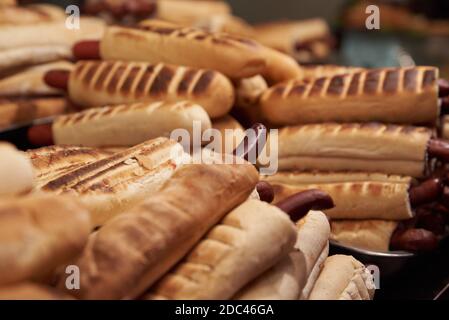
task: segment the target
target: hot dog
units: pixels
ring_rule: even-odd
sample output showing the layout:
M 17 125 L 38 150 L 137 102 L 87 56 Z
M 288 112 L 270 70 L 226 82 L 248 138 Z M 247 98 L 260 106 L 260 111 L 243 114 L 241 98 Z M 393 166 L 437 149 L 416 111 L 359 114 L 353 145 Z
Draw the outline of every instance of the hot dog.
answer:
M 55 144 L 77 145 L 95 147 L 118 146 L 132 146 L 157 137 L 169 137 L 172 131 L 176 129 L 186 129 L 193 137 L 193 127 L 195 122 L 201 126 L 201 132 L 211 128 L 211 123 L 207 114 L 201 106 L 185 101 L 171 103 L 160 102 L 148 103 L 140 103 L 110 107 L 96 108 L 77 113 L 58 117 L 53 123 L 52 130 Z
M 229 299 L 237 293 L 243 286 L 274 265 L 284 256 L 292 251 L 296 238 L 296 232 L 293 224 L 290 219 L 296 219 L 298 211 L 304 211 L 314 205 L 320 197 L 311 197 L 302 193 L 288 199 L 282 204 L 277 204 L 277 208 L 257 200 L 249 200 L 231 212 L 203 238 L 184 260 L 184 261 L 158 282 L 150 291 L 146 298 L 153 299 L 214 299 Z M 277 245 L 275 247 L 271 245 L 274 241 Z M 268 223 L 259 223 L 263 221 Z
M 335 203 L 335 207 L 329 210 L 326 210 L 326 214 L 333 219 L 375 219 L 398 220 L 410 219 L 414 215 L 412 211 L 412 203 L 418 201 L 410 198 L 410 190 L 414 190 L 411 185 L 412 181 L 411 177 L 392 176 L 380 174 L 356 173 L 279 173 L 275 175 L 266 177 L 266 180 L 272 184 L 275 191 L 275 201 L 279 201 L 299 191 L 311 189 L 317 189 L 325 191 L 331 196 Z M 430 196 L 425 200 L 429 202 L 434 201 L 437 196 L 431 192 Z
M 90 211 L 91 215 L 92 228 L 102 225 L 116 215 L 120 214 L 151 195 L 162 186 L 164 182 L 170 178 L 175 171 L 190 160 L 188 155 L 184 153 L 182 146 L 174 141 L 163 138 L 157 138 L 83 166 L 56 177 L 42 186 L 40 190 L 60 194 L 76 194 Z
M 299 80 L 306 81 L 313 81 L 320 78 L 327 77 L 332 77 L 340 75 L 351 74 L 363 71 L 363 69 L 358 67 L 350 67 L 335 65 L 302 65 L 301 68 L 301 75 L 295 80 L 299 83 Z
M 279 125 L 292 125 L 296 124 L 332 121 L 341 122 L 361 122 L 380 121 L 389 123 L 410 124 L 434 124 L 440 112 L 438 104 L 438 69 L 430 67 L 416 67 L 412 68 L 389 68 L 369 70 L 349 74 L 317 79 L 310 82 L 304 82 L 300 80 L 293 80 L 276 85 L 265 92 L 260 101 L 262 113 L 270 121 Z
M 241 79 L 237 81 L 236 85 L 236 103 L 238 107 L 253 108 L 257 105 L 262 94 L 268 89 L 268 85 L 263 77 L 259 75 L 249 78 Z
M 288 300 L 307 299 L 310 292 L 321 270 L 323 262 L 327 257 L 329 248 L 328 241 L 330 232 L 329 223 L 326 217 L 322 212 L 316 211 L 311 211 L 302 219 L 297 224 L 297 240 L 293 251 L 285 257 L 273 267 L 247 285 L 234 296 L 234 299 L 241 300 Z
M 7 143 L 0 142 L 0 196 L 9 196 L 26 193 L 33 188 L 34 180 L 34 173 L 31 163 L 24 153 L 19 151 L 13 146 Z
M 98 149 L 74 146 L 52 146 L 29 150 L 25 153 L 32 163 L 35 175 L 35 188 L 39 189 L 44 185 L 53 180 L 69 172 L 96 161 L 106 158 L 111 155 L 111 152 Z
M 252 165 L 247 164 L 231 165 L 220 164 L 214 165 L 187 165 L 178 170 L 159 192 L 154 194 L 128 212 L 112 220 L 98 231 L 90 240 L 83 253 L 76 263 L 81 270 L 80 289 L 75 294 L 78 298 L 91 299 L 105 299 L 134 298 L 140 295 L 172 267 L 200 240 L 202 236 L 228 212 L 247 199 L 258 181 L 258 173 Z M 109 261 L 114 261 L 116 268 L 110 269 Z M 63 288 L 64 279 L 60 279 L 60 284 Z
M 335 255 L 326 259 L 324 266 L 310 294 L 309 300 L 372 300 L 376 288 L 372 276 L 368 269 L 356 259 L 351 256 Z
M 0 213 L 1 225 L 4 229 L 0 234 L 0 242 L 2 246 L 0 253 L 0 286 L 6 285 L 29 280 L 38 280 L 50 274 L 59 266 L 68 262 L 80 253 L 86 242 L 90 229 L 89 215 L 85 208 L 75 199 L 68 197 L 57 197 L 53 195 L 36 194 L 27 197 L 3 199 L 0 200 Z
M 121 104 L 139 102 L 153 102 L 163 100 L 170 102 L 189 100 L 202 106 L 212 118 L 223 116 L 229 111 L 234 102 L 234 90 L 230 81 L 223 75 L 215 71 L 173 66 L 161 64 L 153 65 L 147 63 L 99 61 L 84 61 L 76 63 L 74 70 L 70 74 L 56 70 L 48 72 L 45 77 L 46 83 L 57 88 L 67 87 L 69 96 L 73 102 L 86 108 L 90 107 L 114 104 Z
M 443 142 L 439 142 L 439 148 L 429 148 L 433 131 L 423 127 L 415 127 L 388 125 L 375 123 L 357 124 L 343 124 L 327 123 L 325 124 L 307 125 L 283 128 L 279 132 L 279 145 L 278 149 L 280 170 L 317 170 L 379 172 L 390 174 L 409 175 L 415 177 L 420 177 L 424 175 L 428 166 L 427 157 L 436 157 L 442 159 L 448 155 Z

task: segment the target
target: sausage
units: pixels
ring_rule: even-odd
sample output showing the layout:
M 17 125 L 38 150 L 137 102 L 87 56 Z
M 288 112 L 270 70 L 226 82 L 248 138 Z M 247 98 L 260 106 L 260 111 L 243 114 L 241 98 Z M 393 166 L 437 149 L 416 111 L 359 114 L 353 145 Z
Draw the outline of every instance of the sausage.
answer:
M 53 145 L 52 125 L 50 124 L 42 124 L 40 125 L 35 125 L 29 128 L 27 134 L 27 135 L 29 142 L 35 146 L 44 146 Z
M 100 52 L 100 42 L 97 40 L 85 40 L 87 41 L 82 41 L 78 42 L 73 46 L 72 50 L 73 56 L 74 56 L 76 60 L 88 60 L 93 59 L 97 60 L 101 59 Z
M 449 187 L 447 186 L 446 185 L 443 189 L 442 194 L 440 201 L 443 206 L 448 209 L 449 209 Z
M 119 19 L 124 17 L 128 15 L 140 17 L 147 17 L 153 14 L 156 10 L 156 3 L 151 0 L 127 0 L 111 2 L 105 0 L 101 0 L 97 1 L 88 2 L 84 9 L 85 13 L 92 15 L 96 15 L 100 13 L 109 13 L 115 17 Z
M 262 150 L 264 149 L 267 138 L 267 130 L 265 126 L 260 123 L 256 123 L 250 128 L 252 129 L 247 130 L 245 136 L 242 141 L 233 152 L 235 156 L 243 158 L 251 163 L 255 163 Z
M 427 148 L 427 152 L 429 156 L 430 157 L 435 158 L 439 160 L 444 162 L 448 162 L 449 160 L 449 142 L 439 139 L 430 139 Z
M 422 204 L 432 202 L 438 199 L 442 192 L 443 187 L 440 178 L 431 178 L 416 186 L 412 186 L 409 191 L 409 197 L 412 208 Z
M 256 191 L 258 192 L 260 200 L 265 202 L 270 203 L 274 200 L 274 190 L 272 186 L 268 182 L 264 181 L 259 181 L 256 186 Z
M 439 79 L 438 82 L 439 93 L 439 97 L 445 97 L 449 96 L 449 81 L 445 79 Z
M 61 70 L 63 69 L 58 70 L 54 69 L 56 70 L 51 70 L 45 73 L 44 77 L 44 81 L 48 86 L 56 88 L 62 90 L 67 91 L 68 89 L 68 85 L 70 73 L 70 71 L 66 70 Z
M 433 212 L 425 209 L 417 211 L 417 220 L 416 227 L 424 229 L 432 232 L 437 235 L 443 235 L 445 232 L 445 227 L 446 223 L 445 218 L 441 213 L 437 212 Z
M 333 200 L 329 195 L 329 194 L 321 190 L 315 189 L 309 190 L 297 193 L 283 200 L 280 201 L 275 205 L 289 215 L 292 221 L 296 222 L 306 215 L 310 210 L 324 210 L 333 208 L 335 206 Z
M 445 96 L 447 97 L 440 98 L 439 101 L 440 106 L 442 114 L 449 114 L 449 96 Z
M 430 251 L 434 250 L 438 247 L 439 241 L 438 237 L 432 232 L 424 229 L 412 228 L 413 229 L 396 230 L 392 237 L 390 242 L 390 246 L 392 250 L 421 251 Z

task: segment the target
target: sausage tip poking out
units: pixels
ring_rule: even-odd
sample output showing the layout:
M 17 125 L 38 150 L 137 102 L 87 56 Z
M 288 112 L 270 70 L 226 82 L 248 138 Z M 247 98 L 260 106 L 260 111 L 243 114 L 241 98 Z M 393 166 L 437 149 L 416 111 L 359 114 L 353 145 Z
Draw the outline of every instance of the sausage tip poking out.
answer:
M 297 193 L 277 203 L 276 206 L 282 210 L 290 216 L 291 220 L 295 222 L 299 220 L 307 214 L 311 210 L 325 210 L 333 208 L 335 206 L 333 200 L 328 193 L 317 189 L 313 189 Z
M 274 191 L 272 185 L 265 181 L 259 181 L 256 186 L 256 189 L 259 195 L 260 200 L 265 202 L 270 203 L 274 200 Z
M 52 70 L 45 73 L 44 77 L 44 81 L 48 86 L 66 91 L 68 90 L 68 84 L 70 73 L 70 71 L 66 70 L 59 69 L 57 70 Z
M 265 145 L 267 138 L 267 131 L 266 127 L 262 124 L 256 123 L 248 130 L 245 136 L 242 141 L 237 147 L 234 151 L 234 155 L 238 157 L 243 158 L 248 161 L 251 160 L 256 160 L 262 151 Z M 254 154 L 256 159 L 248 159 L 253 156 Z
M 99 60 L 101 59 L 100 52 L 100 42 L 96 40 L 90 40 L 88 41 L 82 41 L 78 42 L 74 45 L 72 49 L 73 55 L 74 56 L 76 60 L 85 60 L 92 59 Z
M 438 246 L 439 242 L 438 237 L 432 232 L 427 230 L 421 229 L 411 228 L 413 229 L 398 230 L 394 233 L 391 239 L 390 246 L 392 250 L 402 250 L 418 252 L 435 250 Z
M 427 180 L 416 186 L 411 187 L 409 191 L 409 197 L 411 206 L 414 207 L 418 206 L 422 204 L 433 202 L 439 198 L 443 190 L 443 186 L 441 180 L 438 178 L 432 178 Z
M 439 79 L 438 82 L 439 93 L 439 97 L 445 97 L 449 96 L 449 81 L 445 79 Z

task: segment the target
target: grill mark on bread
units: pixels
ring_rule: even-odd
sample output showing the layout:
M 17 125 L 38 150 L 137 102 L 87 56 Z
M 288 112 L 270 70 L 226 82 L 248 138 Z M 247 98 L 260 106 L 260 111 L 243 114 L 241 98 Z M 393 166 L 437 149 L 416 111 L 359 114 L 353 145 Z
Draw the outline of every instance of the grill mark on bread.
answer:
M 172 69 L 166 66 L 163 66 L 159 71 L 158 73 L 152 82 L 151 86 L 150 87 L 149 92 L 151 95 L 155 95 L 167 92 L 168 91 L 168 87 L 172 79 L 173 79 L 174 73 Z
M 316 96 L 320 96 L 323 90 L 324 86 L 326 82 L 326 78 L 319 78 L 314 81 L 311 89 L 309 95 L 311 97 Z
M 339 96 L 343 93 L 345 86 L 345 80 L 344 82 L 345 76 L 341 75 L 337 75 L 337 76 L 332 77 L 329 85 L 327 90 L 327 94 L 334 95 L 339 95 Z
M 418 72 L 416 68 L 412 68 L 405 71 L 404 76 L 404 87 L 406 91 L 415 91 L 417 88 L 417 82 Z
M 94 63 L 90 65 L 89 66 L 81 81 L 82 81 L 85 83 L 89 83 L 91 82 L 100 66 L 100 64 L 96 63 Z
M 102 88 L 104 83 L 112 69 L 114 64 L 111 62 L 103 62 L 102 65 L 104 66 L 98 77 L 95 82 L 94 87 L 96 90 L 100 90 Z
M 290 91 L 287 96 L 294 95 L 303 95 L 306 90 L 307 86 L 308 85 L 301 84 L 297 84 L 299 85 L 294 85 Z
M 140 78 L 135 90 L 135 94 L 139 97 L 144 95 L 145 93 L 145 89 L 149 80 L 151 77 L 153 73 L 155 68 L 153 65 L 148 65 L 150 66 L 147 66 L 145 71 Z
M 360 81 L 361 73 L 357 73 L 353 74 L 349 87 L 347 94 L 349 96 L 353 96 L 358 94 L 359 90 Z
M 381 71 L 379 70 L 374 70 L 366 73 L 366 76 L 364 86 L 364 92 L 367 94 L 375 94 L 377 91 L 380 79 L 380 75 Z
M 424 73 L 422 83 L 422 87 L 424 88 L 428 87 L 433 86 L 436 80 L 436 72 L 433 68 L 433 70 L 425 70 Z
M 215 73 L 211 70 L 203 71 L 203 72 L 201 76 L 196 83 L 193 89 L 193 94 L 195 94 L 195 95 L 204 93 L 208 88 L 210 84 L 214 78 Z
M 130 93 L 135 80 L 139 73 L 141 69 L 141 68 L 137 66 L 133 66 L 126 77 L 125 78 L 123 83 L 121 87 L 121 91 L 125 94 L 126 94 Z
M 184 94 L 188 92 L 193 80 L 199 71 L 200 70 L 191 69 L 187 69 L 183 76 L 181 81 L 179 82 L 177 90 L 178 94 Z
M 120 80 L 123 76 L 126 69 L 126 65 L 119 65 L 113 74 L 107 86 L 107 91 L 112 94 L 113 93 L 117 91 L 117 87 L 120 81 Z
M 394 93 L 398 92 L 399 88 L 400 72 L 401 71 L 396 69 L 394 70 L 389 70 L 386 72 L 385 79 L 383 85 L 383 91 L 386 93 Z

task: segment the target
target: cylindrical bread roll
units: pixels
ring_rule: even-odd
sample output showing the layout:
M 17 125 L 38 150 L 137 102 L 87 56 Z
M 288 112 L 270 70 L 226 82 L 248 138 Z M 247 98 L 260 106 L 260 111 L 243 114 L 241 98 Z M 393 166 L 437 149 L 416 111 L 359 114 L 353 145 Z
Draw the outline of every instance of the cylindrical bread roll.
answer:
M 98 39 L 104 34 L 105 22 L 101 19 L 89 17 L 84 17 L 80 19 L 79 28 L 69 29 L 66 25 L 66 18 L 58 21 L 43 23 L 29 25 L 7 26 L 0 28 L 0 50 L 22 47 L 45 45 L 63 45 L 70 47 L 79 40 Z
M 61 45 L 38 45 L 36 46 L 28 46 L 15 48 L 11 48 L 6 50 L 0 51 L 0 76 L 6 76 L 14 74 L 16 70 L 21 70 L 22 67 L 29 66 L 72 58 L 71 50 L 67 46 Z
M 136 28 L 108 27 L 100 43 L 100 54 L 103 59 L 112 60 L 143 61 L 151 63 L 165 63 L 216 70 L 232 78 L 245 78 L 260 74 L 265 70 L 267 64 L 264 52 L 264 47 L 251 40 L 219 33 L 209 33 L 200 29 L 176 27 L 162 27 L 146 23 Z
M 306 170 L 378 172 L 419 177 L 425 174 L 427 167 L 427 146 L 432 134 L 432 130 L 422 127 L 417 127 L 386 125 L 377 123 L 357 124 L 341 124 L 328 123 L 324 124 L 308 125 L 284 128 L 279 131 L 278 150 L 280 170 Z
M 247 108 L 253 107 L 258 104 L 260 96 L 269 88 L 266 81 L 261 75 L 257 75 L 249 78 L 239 79 L 236 84 L 236 105 L 239 107 L 249 107 Z
M 302 65 L 301 68 L 301 75 L 296 80 L 291 81 L 291 83 L 299 83 L 299 80 L 306 81 L 312 81 L 319 78 L 326 77 L 333 77 L 338 75 L 351 74 L 363 71 L 363 68 L 357 67 L 350 67 L 335 65 Z
M 103 159 L 111 155 L 113 152 L 101 149 L 97 149 L 75 146 L 53 146 L 44 147 L 37 149 L 28 150 L 26 153 L 32 164 L 35 175 L 35 188 L 39 189 L 44 185 L 51 181 L 56 179 L 61 176 L 93 162 Z
M 0 235 L 1 248 L 0 253 L 0 286 L 28 280 L 36 280 L 49 275 L 60 265 L 68 262 L 81 252 L 87 240 L 90 229 L 89 215 L 86 209 L 75 199 L 70 197 L 40 194 L 36 194 L 29 197 L 4 199 L 0 200 L 0 224 L 3 229 Z
M 207 17 L 216 15 L 223 16 L 228 16 L 231 12 L 231 8 L 225 1 L 200 1 L 178 0 L 172 0 L 168 1 L 157 1 L 156 17 L 160 19 L 180 24 L 180 25 L 191 26 Z
M 58 117 L 53 123 L 52 127 L 53 137 L 55 144 L 66 144 L 95 147 L 120 146 L 132 146 L 157 137 L 169 137 L 173 130 L 180 129 L 186 129 L 192 137 L 194 127 L 199 127 L 202 132 L 211 128 L 211 122 L 207 113 L 201 106 L 187 101 L 175 102 L 162 102 L 140 103 L 91 109 L 81 112 Z
M 297 238 L 294 250 L 273 267 L 261 275 L 238 292 L 234 298 L 238 300 L 297 300 L 301 296 L 307 298 L 309 292 L 313 286 L 321 268 L 322 264 L 327 257 L 328 253 L 328 240 L 330 232 L 329 222 L 323 212 L 311 211 L 302 219 L 297 223 Z M 316 266 L 317 272 L 314 272 Z
M 224 117 L 216 120 L 212 124 L 212 128 L 218 130 L 221 135 L 221 139 L 217 143 L 214 138 L 214 140 L 212 143 L 215 150 L 219 152 L 224 153 L 232 154 L 233 152 L 242 141 L 245 136 L 245 131 L 238 121 L 228 115 Z
M 77 63 L 74 70 L 70 75 L 68 87 L 71 100 L 80 106 L 89 107 L 140 102 L 154 102 L 163 100 L 167 102 L 175 102 L 188 100 L 201 106 L 206 110 L 210 117 L 215 118 L 227 114 L 234 104 L 234 89 L 230 80 L 218 72 L 210 70 L 197 69 L 161 64 L 154 65 L 140 62 L 104 61 L 82 61 Z
M 345 245 L 351 246 L 363 249 L 384 252 L 388 252 L 391 238 L 398 225 L 398 221 L 374 220 L 343 220 L 339 221 L 331 221 L 331 239 Z
M 36 119 L 49 117 L 62 114 L 70 110 L 72 106 L 66 98 L 62 97 L 32 97 L 30 98 L 0 98 L 0 128 L 4 128 L 16 124 L 29 122 Z
M 33 188 L 34 178 L 33 168 L 31 163 L 24 153 L 19 151 L 13 146 L 8 143 L 0 142 L 0 196 L 9 196 L 18 194 L 22 194 L 29 191 Z
M 232 165 L 222 164 L 211 165 L 199 164 L 187 165 L 178 170 L 162 189 L 128 212 L 110 221 L 91 237 L 82 255 L 76 263 L 80 269 L 80 289 L 73 293 L 76 297 L 86 299 L 105 299 L 136 298 L 153 284 L 187 254 L 190 249 L 203 237 L 206 232 L 231 210 L 246 200 L 253 190 L 258 180 L 257 170 L 249 163 Z M 63 286 L 64 278 L 59 283 Z M 111 270 L 111 261 L 114 266 Z
M 299 61 L 304 62 L 310 62 L 315 59 L 324 59 L 330 52 L 330 43 L 331 35 L 328 24 L 322 19 L 309 19 L 301 21 L 284 21 L 267 23 L 255 26 L 255 39 L 265 45 L 290 55 Z
M 433 67 L 415 67 L 411 68 L 387 68 L 361 71 L 351 74 L 320 78 L 306 82 L 299 80 L 288 81 L 274 86 L 265 92 L 260 101 L 262 112 L 267 119 L 273 123 L 280 125 L 288 125 L 334 121 L 339 122 L 362 122 L 379 121 L 388 123 L 409 124 L 429 124 L 434 125 L 440 112 L 438 102 L 438 69 Z
M 19 6 L 0 6 L 0 24 L 2 27 L 5 25 L 36 24 L 46 22 L 50 22 L 56 20 L 63 21 L 67 17 L 61 7 L 52 5 L 44 4 L 38 4 L 40 5 L 26 6 L 27 7 Z
M 209 14 L 208 16 L 198 20 L 191 26 L 198 27 L 210 32 L 226 33 L 228 34 L 235 35 L 248 38 L 254 38 L 254 28 L 249 24 L 245 21 L 239 17 L 228 14 L 219 14 L 211 15 Z
M 357 177 L 352 181 L 351 174 L 337 182 L 337 178 L 332 182 L 320 182 L 325 178 L 318 178 L 316 183 L 312 182 L 311 174 L 304 174 L 304 182 L 301 182 L 303 174 L 297 173 L 292 183 L 276 182 L 276 176 L 266 178 L 272 184 L 275 191 L 275 202 L 284 199 L 291 195 L 301 191 L 312 189 L 319 189 L 329 193 L 335 203 L 335 207 L 326 211 L 326 214 L 333 219 L 374 219 L 397 220 L 409 219 L 413 217 L 409 196 L 409 191 L 412 180 L 410 177 L 400 177 L 383 175 L 372 175 L 366 174 L 365 180 L 362 180 Z
M 69 296 L 63 293 L 52 287 L 37 284 L 29 282 L 23 282 L 25 283 L 16 284 L 0 288 L 0 300 L 67 300 L 74 299 Z
M 50 95 L 55 95 L 61 93 L 60 91 L 45 84 L 43 77 L 46 72 L 53 69 L 58 69 L 71 70 L 73 66 L 70 62 L 60 61 L 31 67 L 9 76 L 3 77 L 0 81 L 0 96 L 31 96 L 35 95 L 39 96 Z
M 89 210 L 91 215 L 92 227 L 100 226 L 116 215 L 122 213 L 139 202 L 154 194 L 172 175 L 179 167 L 190 161 L 190 157 L 184 152 L 182 146 L 174 141 L 163 138 L 157 138 L 91 163 L 59 176 L 42 186 L 41 190 L 59 194 L 76 194 Z
M 283 53 L 267 47 L 263 47 L 267 64 L 267 66 L 262 74 L 267 80 L 270 84 L 274 84 L 286 81 L 300 77 L 302 73 L 299 65 L 294 59 L 287 55 Z
M 375 286 L 372 275 L 365 267 L 365 266 L 351 256 L 335 255 L 326 259 L 323 269 L 320 274 L 310 295 L 309 300 L 358 300 L 370 300 L 374 297 Z
M 185 300 L 222 300 L 229 299 L 249 282 L 277 263 L 280 259 L 291 251 L 296 240 L 296 230 L 288 215 L 276 207 L 257 200 L 248 200 L 231 212 L 217 225 L 194 247 L 186 258 L 173 270 L 164 276 L 150 291 L 147 298 L 152 299 Z

